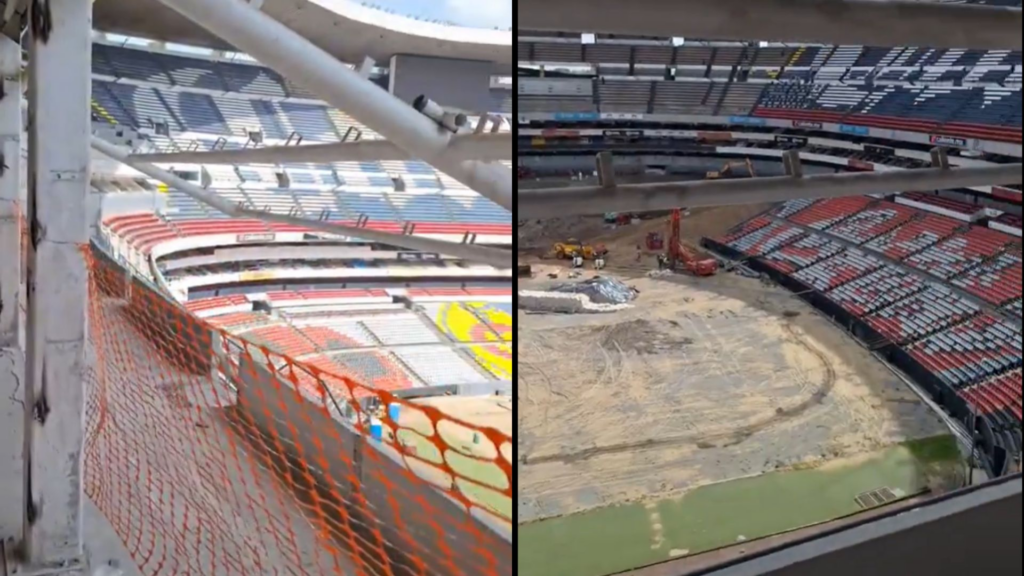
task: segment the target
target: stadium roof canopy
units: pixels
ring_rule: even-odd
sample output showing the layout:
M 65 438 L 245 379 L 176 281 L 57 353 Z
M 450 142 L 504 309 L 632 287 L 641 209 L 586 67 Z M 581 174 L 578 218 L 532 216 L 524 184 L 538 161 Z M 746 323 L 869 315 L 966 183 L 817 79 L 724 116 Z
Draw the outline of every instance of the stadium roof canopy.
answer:
M 397 53 L 495 62 L 495 74 L 510 74 L 512 69 L 512 33 L 508 31 L 467 28 L 420 21 L 366 7 L 352 0 L 262 0 L 262 11 L 287 25 L 342 61 L 359 64 L 366 55 L 382 63 Z M 156 0 L 96 0 L 94 6 L 94 26 L 97 30 L 217 49 L 235 49 Z M 18 3 L 20 13 L 29 4 L 28 0 L 0 0 L 0 6 Z M 3 29 L 8 35 L 17 36 L 17 27 L 12 21 Z

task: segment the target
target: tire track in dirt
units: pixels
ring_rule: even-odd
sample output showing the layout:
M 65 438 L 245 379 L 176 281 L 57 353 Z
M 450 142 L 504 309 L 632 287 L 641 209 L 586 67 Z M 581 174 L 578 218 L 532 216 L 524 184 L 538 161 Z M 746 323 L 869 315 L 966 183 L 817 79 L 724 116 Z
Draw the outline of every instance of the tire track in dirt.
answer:
M 551 463 L 575 463 L 606 455 L 668 447 L 681 444 L 693 444 L 700 448 L 727 447 L 740 443 L 760 431 L 796 418 L 815 405 L 819 405 L 827 398 L 834 388 L 836 381 L 836 370 L 826 354 L 802 338 L 794 329 L 791 323 L 787 323 L 782 326 L 797 345 L 803 348 L 818 360 L 824 369 L 824 377 L 818 388 L 806 399 L 794 406 L 786 409 L 780 408 L 772 415 L 760 421 L 729 430 L 713 434 L 684 434 L 588 448 L 572 452 L 535 456 L 524 454 L 518 460 L 523 466 L 530 466 Z

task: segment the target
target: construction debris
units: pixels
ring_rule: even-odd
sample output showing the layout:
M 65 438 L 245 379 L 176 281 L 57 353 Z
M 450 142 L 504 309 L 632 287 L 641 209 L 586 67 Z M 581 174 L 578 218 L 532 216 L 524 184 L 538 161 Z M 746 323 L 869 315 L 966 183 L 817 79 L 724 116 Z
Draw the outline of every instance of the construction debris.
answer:
M 636 299 L 638 294 L 637 290 L 613 278 L 601 277 L 596 277 L 582 282 L 563 284 L 554 287 L 551 291 L 562 293 L 583 295 L 589 298 L 591 302 L 598 304 L 626 304 Z

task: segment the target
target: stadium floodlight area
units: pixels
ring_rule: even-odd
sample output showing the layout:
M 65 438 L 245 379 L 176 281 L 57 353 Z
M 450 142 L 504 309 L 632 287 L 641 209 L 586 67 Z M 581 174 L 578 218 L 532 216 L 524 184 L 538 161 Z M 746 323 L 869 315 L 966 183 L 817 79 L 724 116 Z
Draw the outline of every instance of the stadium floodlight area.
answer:
M 1022 10 L 998 6 L 984 6 L 893 0 L 638 0 L 625 3 L 615 0 L 517 0 L 517 25 L 520 30 L 545 30 L 629 34 L 645 36 L 710 38 L 741 41 L 759 40 L 875 46 L 927 46 L 931 48 L 961 48 L 1021 50 Z

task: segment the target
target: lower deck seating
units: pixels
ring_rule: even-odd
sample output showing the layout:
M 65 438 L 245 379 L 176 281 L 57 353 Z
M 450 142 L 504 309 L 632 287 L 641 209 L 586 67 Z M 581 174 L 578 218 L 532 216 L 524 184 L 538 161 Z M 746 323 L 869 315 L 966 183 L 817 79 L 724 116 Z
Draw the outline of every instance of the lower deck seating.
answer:
M 899 260 L 925 249 L 952 235 L 956 230 L 962 226 L 961 222 L 941 216 L 930 215 L 919 215 L 906 224 L 865 244 L 866 248 L 883 254 L 892 259 Z
M 818 290 L 825 291 L 830 291 L 842 286 L 878 269 L 884 265 L 882 261 L 860 250 L 851 249 L 800 271 L 793 276 Z
M 999 306 L 1014 300 L 1019 300 L 1022 295 L 1022 275 L 1024 271 L 1020 252 L 1007 252 L 951 280 L 952 284 L 994 305 Z
M 396 356 L 428 385 L 447 385 L 476 383 L 486 380 L 486 377 L 470 365 L 467 359 L 452 349 L 444 346 L 417 346 L 394 349 Z
M 911 354 L 934 373 L 956 387 L 968 386 L 1021 366 L 1021 333 L 1007 322 L 986 314 L 929 337 L 909 348 Z
M 906 263 L 940 278 L 947 280 L 985 262 L 1000 253 L 1010 243 L 1010 237 L 997 231 L 979 227 L 973 227 L 967 231 L 957 234 L 905 259 Z
M 746 235 L 727 243 L 731 247 L 751 256 L 757 256 L 769 253 L 804 236 L 803 232 L 798 228 L 778 222 L 773 222 Z
M 998 420 L 1016 422 L 1018 427 L 1022 417 L 1022 376 L 1019 370 L 1013 373 L 999 376 L 979 385 L 961 391 L 961 395 L 980 410 L 985 416 L 994 417 Z
M 906 299 L 900 301 L 865 318 L 866 322 L 891 341 L 903 344 L 923 337 L 978 314 L 980 310 L 978 306 L 958 296 L 946 287 L 931 283 L 922 291 Z

